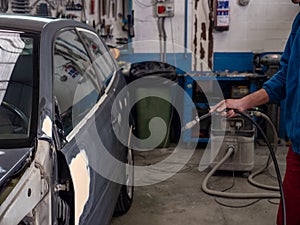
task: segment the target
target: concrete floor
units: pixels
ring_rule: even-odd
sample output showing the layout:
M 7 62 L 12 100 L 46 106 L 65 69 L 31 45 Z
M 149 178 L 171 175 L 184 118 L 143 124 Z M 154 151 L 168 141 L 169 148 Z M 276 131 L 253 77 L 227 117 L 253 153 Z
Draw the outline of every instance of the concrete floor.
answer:
M 238 225 L 242 224 L 247 225 L 274 225 L 279 201 L 278 199 L 246 200 L 238 200 L 219 198 L 208 195 L 202 191 L 201 186 L 203 180 L 210 169 L 200 172 L 197 168 L 205 148 L 198 147 L 192 157 L 182 170 L 167 180 L 150 186 L 135 187 L 134 200 L 132 207 L 126 215 L 112 219 L 111 225 L 203 225 Z M 232 171 L 228 173 L 221 173 L 214 176 L 209 180 L 209 187 L 216 190 L 223 190 L 229 188 L 228 192 L 267 192 L 264 190 L 255 188 L 248 183 L 245 174 L 237 174 L 233 177 Z M 148 165 L 163 159 L 174 149 L 169 148 L 167 149 L 160 149 L 149 152 L 139 152 L 135 154 L 135 158 L 136 164 L 143 165 Z M 268 151 L 266 147 L 257 143 L 255 145 L 255 167 L 252 172 L 264 166 L 268 156 Z M 277 150 L 277 158 L 283 177 L 285 165 L 285 156 L 287 149 L 284 142 Z M 256 179 L 265 183 L 277 185 L 277 181 L 269 175 L 261 175 Z M 270 165 L 269 173 L 274 175 L 275 173 Z M 223 207 L 220 203 L 227 205 Z

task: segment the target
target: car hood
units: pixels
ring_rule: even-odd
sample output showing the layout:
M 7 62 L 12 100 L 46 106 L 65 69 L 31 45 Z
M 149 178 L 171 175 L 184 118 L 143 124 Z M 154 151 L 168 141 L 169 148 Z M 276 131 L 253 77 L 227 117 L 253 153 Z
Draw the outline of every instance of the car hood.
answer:
M 27 160 L 31 155 L 32 151 L 33 153 L 33 148 L 20 148 L 18 149 L 0 149 L 0 191 L 2 187 L 3 189 L 3 185 L 21 170 L 28 161 Z

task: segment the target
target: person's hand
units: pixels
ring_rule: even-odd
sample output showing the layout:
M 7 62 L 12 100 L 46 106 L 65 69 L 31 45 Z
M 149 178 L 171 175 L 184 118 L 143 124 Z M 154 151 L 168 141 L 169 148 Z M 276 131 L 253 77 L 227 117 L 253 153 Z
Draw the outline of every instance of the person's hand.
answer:
M 226 116 L 231 117 L 235 116 L 237 114 L 231 109 L 236 109 L 242 112 L 252 107 L 264 104 L 268 102 L 269 102 L 269 96 L 265 89 L 261 89 L 244 97 L 239 99 L 227 99 L 220 102 L 216 105 L 210 109 L 210 113 L 216 112 Z
M 243 99 L 225 99 L 227 100 L 223 100 L 211 108 L 209 112 L 211 113 L 215 112 L 220 113 L 220 114 L 225 116 L 232 117 L 236 116 L 236 113 L 231 109 L 236 109 L 240 111 L 245 111 L 246 109 L 247 108 L 243 107 L 244 103 Z M 227 110 L 228 109 L 230 110 Z

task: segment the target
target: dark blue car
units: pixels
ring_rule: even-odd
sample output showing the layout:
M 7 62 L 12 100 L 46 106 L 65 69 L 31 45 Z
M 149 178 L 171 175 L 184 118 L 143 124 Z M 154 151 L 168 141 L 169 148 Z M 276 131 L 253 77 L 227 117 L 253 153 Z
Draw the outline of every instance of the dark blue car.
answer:
M 124 115 L 128 115 L 128 106 L 129 96 L 124 90 L 126 82 L 109 50 L 95 32 L 88 25 L 71 20 L 53 20 L 26 16 L 0 15 L 0 22 L 0 187 L 0 224 L 14 225 L 23 224 L 52 225 L 67 224 L 98 225 L 109 224 L 113 214 L 120 215 L 128 211 L 132 203 L 133 191 L 133 157 L 129 142 L 120 141 L 116 134 L 118 133 L 130 140 L 131 126 L 122 124 Z M 119 95 L 121 89 L 123 94 Z

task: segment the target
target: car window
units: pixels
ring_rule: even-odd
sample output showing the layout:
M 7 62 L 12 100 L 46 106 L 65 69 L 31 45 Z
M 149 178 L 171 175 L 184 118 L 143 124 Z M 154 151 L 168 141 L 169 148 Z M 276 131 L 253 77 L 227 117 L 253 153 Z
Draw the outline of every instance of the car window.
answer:
M 79 28 L 79 32 L 92 57 L 93 63 L 93 64 L 95 68 L 99 74 L 102 84 L 107 86 L 113 74 L 116 70 L 116 63 L 109 53 L 109 51 L 97 35 L 92 32 L 86 30 L 80 29 Z
M 54 44 L 54 49 L 53 68 L 54 74 L 53 91 L 59 105 L 60 110 L 65 133 L 67 136 L 95 104 L 101 96 L 102 87 L 99 81 L 99 78 L 92 65 L 92 62 L 78 34 L 73 30 L 67 30 L 60 33 L 56 38 Z
M 0 141 L 13 145 L 21 142 L 21 140 L 29 139 L 33 134 L 30 130 L 32 125 L 34 101 L 33 99 L 34 89 L 34 68 L 37 64 L 35 60 L 37 58 L 36 53 L 34 50 L 34 39 L 32 35 L 25 33 L 19 33 L 14 31 L 0 30 L 0 91 Z M 20 142 L 16 142 L 16 140 L 20 140 Z

